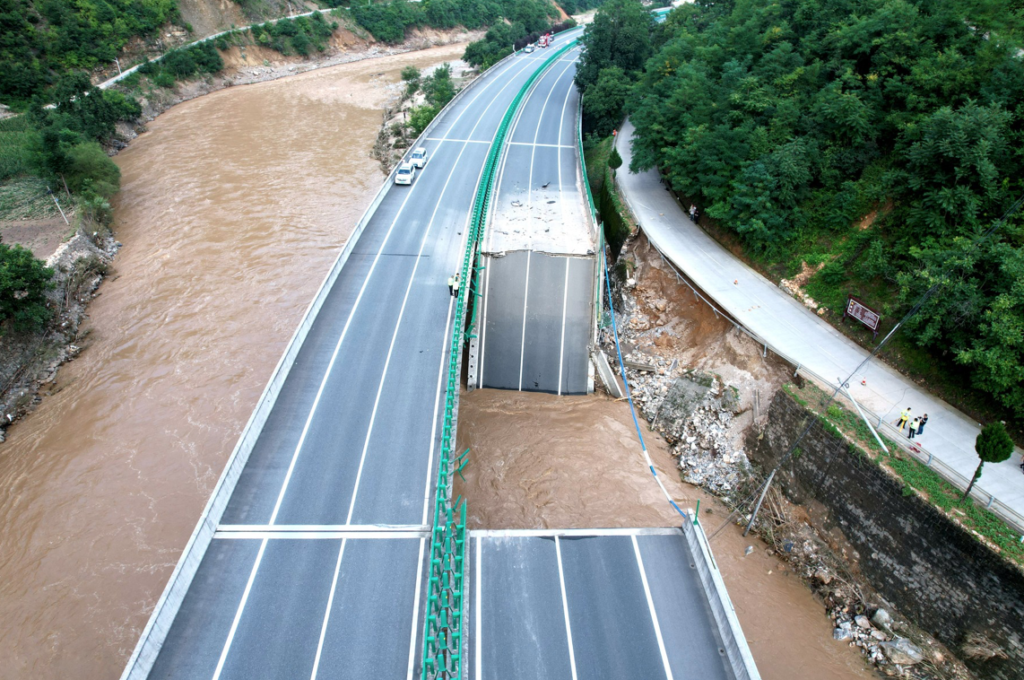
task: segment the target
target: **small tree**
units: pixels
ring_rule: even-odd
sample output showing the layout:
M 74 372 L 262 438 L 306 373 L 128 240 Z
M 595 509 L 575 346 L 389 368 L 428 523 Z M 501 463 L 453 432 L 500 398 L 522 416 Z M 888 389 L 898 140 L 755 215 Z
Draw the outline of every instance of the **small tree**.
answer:
M 972 479 L 965 492 L 962 500 L 966 500 L 977 480 L 981 478 L 983 466 L 986 462 L 999 463 L 1009 459 L 1014 449 L 1014 445 L 1004 426 L 1000 421 L 986 425 L 976 439 L 976 451 L 980 459 L 979 465 Z
M 16 330 L 27 330 L 41 326 L 49 319 L 50 311 L 46 305 L 45 291 L 51 287 L 52 270 L 45 267 L 43 262 L 35 258 L 30 251 L 19 245 L 10 246 L 0 243 L 0 332 L 3 324 L 10 322 Z
M 618 169 L 624 163 L 616 148 L 615 149 L 614 145 L 608 159 L 608 165 L 613 171 Z

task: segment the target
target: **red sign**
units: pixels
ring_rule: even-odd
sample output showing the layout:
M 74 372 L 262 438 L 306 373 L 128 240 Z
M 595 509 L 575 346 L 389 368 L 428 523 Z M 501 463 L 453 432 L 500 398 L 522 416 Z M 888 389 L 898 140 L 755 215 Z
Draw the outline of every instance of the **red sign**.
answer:
M 880 314 L 863 304 L 860 300 L 853 296 L 849 296 L 848 304 L 845 312 L 844 317 L 851 317 L 861 322 L 877 334 L 880 319 Z

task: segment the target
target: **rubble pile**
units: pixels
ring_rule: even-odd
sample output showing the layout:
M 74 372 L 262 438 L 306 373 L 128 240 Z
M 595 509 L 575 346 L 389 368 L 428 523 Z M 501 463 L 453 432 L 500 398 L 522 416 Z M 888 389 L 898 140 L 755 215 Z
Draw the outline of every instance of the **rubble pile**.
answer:
M 787 561 L 820 598 L 833 625 L 833 638 L 858 648 L 879 673 L 889 677 L 911 678 L 917 680 L 965 680 L 972 677 L 965 666 L 929 635 L 902 617 L 877 594 L 851 574 L 847 565 L 856 562 L 857 554 L 851 554 L 840 544 L 830 545 L 808 524 L 794 521 L 789 517 L 770 516 L 758 519 L 758 532 L 774 546 L 767 551 Z M 766 522 L 776 525 L 766 531 Z

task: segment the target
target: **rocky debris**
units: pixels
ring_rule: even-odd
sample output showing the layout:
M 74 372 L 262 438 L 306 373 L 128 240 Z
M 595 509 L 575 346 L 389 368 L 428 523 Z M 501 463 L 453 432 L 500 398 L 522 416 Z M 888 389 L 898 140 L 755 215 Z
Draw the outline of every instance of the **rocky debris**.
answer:
M 751 468 L 742 448 L 733 444 L 728 431 L 745 412 L 737 389 L 717 374 L 682 365 L 678 358 L 659 355 L 658 337 L 672 329 L 669 306 L 645 287 L 645 274 L 650 271 L 651 260 L 619 258 L 612 281 L 621 347 L 629 386 L 638 412 L 669 442 L 685 480 L 713 492 L 732 506 L 734 498 L 746 497 L 760 487 L 760 480 Z M 965 680 L 972 677 L 966 668 L 933 639 L 898 615 L 855 574 L 858 557 L 830 534 L 819 534 L 808 522 L 794 520 L 792 508 L 775 486 L 767 495 L 754 529 L 771 546 L 770 551 L 790 564 L 793 569 L 819 595 L 833 624 L 833 637 L 859 649 L 883 675 L 924 680 Z M 609 327 L 602 332 L 601 343 L 611 358 L 616 353 Z M 915 648 L 926 663 L 910 663 Z
M 47 294 L 48 305 L 54 314 L 44 331 L 35 333 L 7 333 L 0 336 L 0 443 L 5 440 L 4 429 L 21 417 L 42 400 L 41 391 L 55 380 L 59 367 L 78 356 L 82 349 L 79 340 L 79 325 L 84 317 L 87 303 L 93 299 L 114 255 L 121 245 L 108 234 L 96 232 L 90 235 L 80 230 L 61 246 L 46 260 L 46 265 L 54 270 L 53 287 Z
M 884 653 L 888 660 L 895 664 L 904 665 L 914 665 L 924 661 L 924 656 L 920 649 L 908 640 L 902 638 L 889 642 L 881 642 L 878 646 Z

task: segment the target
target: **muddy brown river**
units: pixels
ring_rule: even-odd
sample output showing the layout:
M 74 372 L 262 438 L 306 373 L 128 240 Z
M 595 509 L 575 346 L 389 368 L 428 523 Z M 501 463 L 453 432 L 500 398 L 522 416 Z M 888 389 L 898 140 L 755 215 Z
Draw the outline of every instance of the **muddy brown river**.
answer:
M 4 680 L 107 679 L 118 677 L 248 417 L 303 312 L 384 176 L 367 154 L 377 132 L 387 82 L 398 82 L 401 68 L 411 63 L 424 67 L 460 57 L 463 45 L 333 67 L 259 85 L 231 88 L 181 105 L 160 116 L 116 160 L 123 172 L 123 187 L 116 204 L 115 236 L 125 244 L 89 313 L 87 351 L 60 371 L 56 389 L 34 413 L 10 429 L 8 441 L 0 447 L 0 673 Z
M 6 680 L 109 679 L 118 677 L 264 385 L 308 303 L 383 177 L 367 152 L 376 134 L 386 85 L 410 62 L 422 67 L 459 56 L 461 45 L 330 68 L 260 85 L 231 88 L 179 106 L 161 116 L 116 159 L 123 172 L 123 188 L 116 205 L 116 236 L 125 244 L 90 311 L 86 352 L 61 370 L 56 387 L 35 412 L 11 429 L 0 454 L 0 675 Z M 475 522 L 490 527 L 578 522 L 566 501 L 587 479 L 592 509 L 604 504 L 600 485 L 613 479 L 623 502 L 606 522 L 662 524 L 674 522 L 638 460 L 625 405 L 605 400 L 568 399 L 553 405 L 546 398 L 480 392 L 468 399 L 463 434 L 475 448 L 467 492 L 479 501 Z M 744 540 L 725 532 L 720 558 L 764 678 L 870 678 L 858 656 L 831 640 L 822 609 L 798 580 L 760 552 L 743 559 Z M 529 447 L 530 436 L 558 442 L 558 454 L 541 463 L 524 458 L 519 468 L 503 467 L 506 453 L 488 450 L 478 439 L 498 430 Z M 588 475 L 574 474 L 569 452 L 587 444 L 607 455 L 588 464 Z M 546 432 L 531 424 L 531 407 L 542 402 L 551 418 Z M 679 497 L 706 498 L 700 491 L 679 489 Z M 672 466 L 663 451 L 659 465 Z

